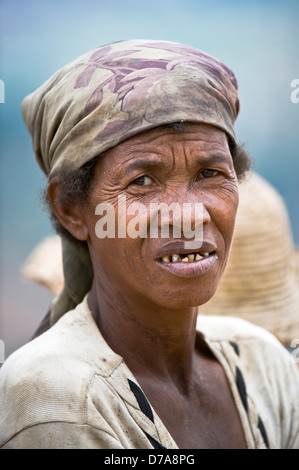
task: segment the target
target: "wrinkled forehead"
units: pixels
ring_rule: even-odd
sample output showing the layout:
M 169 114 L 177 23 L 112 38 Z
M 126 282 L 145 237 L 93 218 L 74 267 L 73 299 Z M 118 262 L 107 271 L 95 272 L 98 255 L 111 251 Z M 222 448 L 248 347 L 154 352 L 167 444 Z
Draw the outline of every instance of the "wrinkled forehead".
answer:
M 164 148 L 173 146 L 177 144 L 190 144 L 190 146 L 198 149 L 211 147 L 212 148 L 222 147 L 229 150 L 229 137 L 225 132 L 218 128 L 209 124 L 189 122 L 179 122 L 158 126 L 139 133 L 129 138 L 110 149 L 106 153 L 110 154 L 115 153 L 129 153 L 135 150 L 142 153 L 146 150 L 155 150 L 159 151 L 160 147 L 162 152 Z
M 98 160 L 97 167 L 99 172 L 104 174 L 106 178 L 108 173 L 114 174 L 116 179 L 119 174 L 128 173 L 132 171 L 175 169 L 176 173 L 186 169 L 196 168 L 209 162 L 216 162 L 232 166 L 232 159 L 226 133 L 211 125 L 192 123 L 175 123 L 170 125 L 159 126 L 155 128 L 136 135 L 117 145 L 103 154 Z

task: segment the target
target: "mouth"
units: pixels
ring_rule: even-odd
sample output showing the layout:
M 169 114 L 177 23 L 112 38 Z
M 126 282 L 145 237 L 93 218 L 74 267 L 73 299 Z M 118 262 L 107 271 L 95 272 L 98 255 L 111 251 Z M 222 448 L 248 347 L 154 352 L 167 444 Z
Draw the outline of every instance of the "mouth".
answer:
M 168 244 L 161 249 L 161 255 L 156 258 L 156 260 L 162 268 L 177 276 L 190 278 L 202 275 L 208 272 L 214 265 L 218 259 L 216 248 L 213 244 L 207 243 L 203 243 L 200 250 L 195 250 L 193 251 L 184 249 L 182 243 L 175 242 Z
M 209 252 L 204 251 L 202 252 L 196 252 L 185 254 L 187 253 L 182 253 L 180 254 L 176 253 L 169 255 L 162 256 L 159 260 L 160 262 L 165 263 L 192 263 L 196 262 L 213 255 L 217 253 L 215 251 Z

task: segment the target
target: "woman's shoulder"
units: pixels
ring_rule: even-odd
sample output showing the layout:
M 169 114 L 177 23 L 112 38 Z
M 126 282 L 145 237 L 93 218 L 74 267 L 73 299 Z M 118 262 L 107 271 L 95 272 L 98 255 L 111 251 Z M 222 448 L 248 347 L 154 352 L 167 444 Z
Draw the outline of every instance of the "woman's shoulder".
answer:
M 252 383 L 276 383 L 277 387 L 281 390 L 285 388 L 286 384 L 290 384 L 289 388 L 294 390 L 299 397 L 299 371 L 295 359 L 283 344 L 271 333 L 267 330 L 239 317 L 219 316 L 208 316 L 200 315 L 198 318 L 197 329 L 203 334 L 207 341 L 215 347 L 220 349 L 230 356 L 229 350 L 234 350 L 245 374 Z
M 247 397 L 245 401 L 253 403 L 259 416 L 261 417 L 271 443 L 274 448 L 298 448 L 299 438 L 298 424 L 299 416 L 299 376 L 297 364 L 291 354 L 282 343 L 268 331 L 241 318 L 235 317 L 199 315 L 197 328 L 204 336 L 215 352 L 219 351 L 221 356 L 229 365 L 233 372 L 236 383 L 241 395 Z
M 64 372 L 64 368 L 68 367 L 70 376 L 73 370 L 70 363 L 75 362 L 79 365 L 80 361 L 74 361 L 80 357 L 78 353 L 74 356 L 74 350 L 76 350 L 78 339 L 76 332 L 78 328 L 77 324 L 78 322 L 75 316 L 75 311 L 71 311 L 55 325 L 47 331 L 29 341 L 14 352 L 7 358 L 3 365 L 0 373 L 1 377 L 1 385 L 4 379 L 15 382 L 21 377 L 23 381 L 32 376 L 41 378 L 49 377 L 53 374 L 57 377 Z M 84 331 L 80 339 L 80 343 L 84 342 Z
M 197 328 L 205 337 L 209 341 L 215 345 L 221 347 L 225 344 L 230 344 L 237 352 L 248 374 L 256 376 L 261 372 L 268 376 L 273 375 L 279 378 L 291 373 L 298 386 L 298 369 L 294 359 L 291 354 L 283 344 L 271 333 L 267 330 L 239 317 L 225 316 L 198 315 Z
M 86 398 L 88 394 L 88 388 L 95 375 L 106 377 L 117 361 L 109 360 L 105 343 L 101 344 L 101 337 L 97 332 L 90 318 L 86 317 L 79 308 L 67 314 L 46 332 L 26 344 L 10 355 L 4 363 L 0 371 L 0 442 L 7 440 L 8 436 L 14 435 L 22 429 L 35 424 L 57 421 L 61 422 L 84 423 L 86 419 Z M 100 360 L 105 356 L 105 361 Z
M 53 326 L 48 330 L 27 343 L 11 354 L 4 363 L 0 372 L 0 387 L 8 386 L 15 387 L 18 382 L 33 384 L 37 388 L 39 383 L 46 382 L 50 389 L 53 381 L 53 387 L 58 391 L 61 384 L 65 393 L 68 383 L 73 381 L 77 383 L 80 377 L 84 378 L 95 372 L 104 375 L 110 373 L 109 366 L 113 367 L 117 361 L 109 347 L 104 340 L 96 326 L 91 314 L 82 303 L 73 310 L 67 313 Z M 73 390 L 74 384 L 70 384 L 70 389 Z M 105 361 L 101 360 L 105 356 Z
M 10 426 L 13 434 L 27 426 L 55 419 L 69 420 L 72 415 L 72 421 L 76 415 L 80 421 L 80 415 L 83 411 L 80 396 L 87 385 L 88 378 L 92 372 L 85 362 L 74 356 L 74 348 L 71 343 L 71 335 L 61 333 L 59 328 L 47 332 L 18 349 L 7 358 L 0 371 L 0 428 L 2 432 L 9 435 Z
M 70 379 L 74 370 L 74 363 L 76 363 L 76 369 L 81 366 L 81 361 L 76 361 L 73 354 L 75 345 L 71 339 L 74 339 L 71 331 L 64 331 L 60 328 L 53 328 L 25 344 L 10 355 L 4 363 L 0 372 L 1 381 L 0 385 L 2 388 L 6 382 L 9 387 L 15 387 L 18 382 L 21 381 L 28 384 L 34 381 L 51 381 L 55 377 L 57 381 L 67 371 Z
M 232 341 L 234 340 L 244 342 L 260 342 L 281 348 L 281 343 L 276 339 L 272 333 L 242 318 L 235 316 L 209 315 L 198 315 L 197 322 L 197 329 L 207 336 L 210 339 L 216 341 Z

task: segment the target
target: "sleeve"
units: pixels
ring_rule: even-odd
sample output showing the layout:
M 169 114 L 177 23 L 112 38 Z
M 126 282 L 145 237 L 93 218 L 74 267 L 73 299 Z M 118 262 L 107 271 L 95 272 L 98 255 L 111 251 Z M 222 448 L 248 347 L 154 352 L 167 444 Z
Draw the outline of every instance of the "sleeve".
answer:
M 65 422 L 52 422 L 48 423 L 43 423 L 34 425 L 27 428 L 18 433 L 3 445 L 2 449 L 123 449 L 121 443 L 113 436 L 105 431 L 89 425 L 81 425 Z
M 299 373 L 297 365 L 291 354 L 276 339 L 272 339 L 265 336 L 266 341 L 252 340 L 244 342 L 241 347 L 241 356 L 246 357 L 245 369 L 246 383 L 248 386 L 248 391 L 257 407 L 258 413 L 264 423 L 270 442 L 270 448 L 277 449 L 299 449 Z
M 283 405 L 281 408 L 281 429 L 282 449 L 299 449 L 299 373 L 298 366 L 289 353 L 287 353 L 287 358 L 281 366 L 281 389 L 280 393 Z

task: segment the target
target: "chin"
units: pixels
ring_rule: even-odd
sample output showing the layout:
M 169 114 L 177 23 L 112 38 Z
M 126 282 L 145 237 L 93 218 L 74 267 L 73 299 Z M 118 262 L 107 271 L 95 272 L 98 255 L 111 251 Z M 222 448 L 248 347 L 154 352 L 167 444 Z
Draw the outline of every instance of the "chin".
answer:
M 209 301 L 214 295 L 217 289 L 218 285 L 214 286 L 210 285 L 208 289 L 200 287 L 196 289 L 193 288 L 189 290 L 185 288 L 183 290 L 177 289 L 174 293 L 173 289 L 168 291 L 166 295 L 161 298 L 157 298 L 153 299 L 155 303 L 166 308 L 173 309 L 183 309 L 197 307 L 203 305 Z

